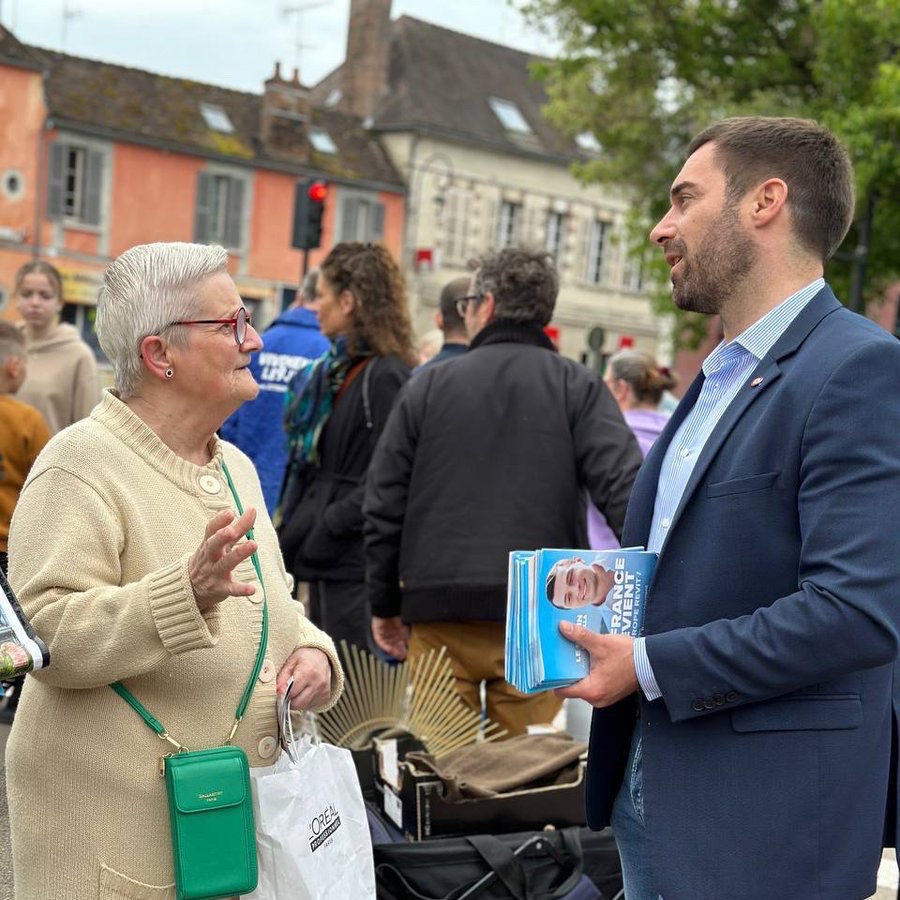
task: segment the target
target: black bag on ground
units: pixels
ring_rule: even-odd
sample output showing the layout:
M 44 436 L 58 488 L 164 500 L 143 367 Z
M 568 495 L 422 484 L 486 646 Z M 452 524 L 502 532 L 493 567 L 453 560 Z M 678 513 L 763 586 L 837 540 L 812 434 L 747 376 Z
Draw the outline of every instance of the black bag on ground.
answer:
M 584 828 L 573 827 L 560 830 L 496 835 L 478 835 L 400 844 L 375 844 L 374 852 L 378 900 L 562 900 L 575 889 L 586 873 L 607 900 L 612 900 L 621 889 L 622 880 L 618 853 L 610 831 L 594 833 Z M 590 859 L 586 862 L 583 838 L 587 841 Z

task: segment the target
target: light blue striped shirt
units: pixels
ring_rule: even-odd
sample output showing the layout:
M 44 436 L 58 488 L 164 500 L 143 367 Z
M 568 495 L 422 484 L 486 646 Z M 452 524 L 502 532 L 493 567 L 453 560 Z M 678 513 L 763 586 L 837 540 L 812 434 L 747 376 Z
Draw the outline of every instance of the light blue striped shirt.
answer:
M 704 362 L 702 368 L 705 377 L 699 397 L 670 442 L 661 466 L 653 515 L 647 546 L 648 550 L 659 552 L 664 545 L 671 523 L 700 454 L 715 427 L 730 404 L 745 385 L 748 377 L 814 295 L 825 286 L 824 279 L 820 278 L 786 299 L 728 343 L 721 342 Z M 644 637 L 635 639 L 634 660 L 638 681 L 648 700 L 656 700 L 661 694 L 647 655 Z

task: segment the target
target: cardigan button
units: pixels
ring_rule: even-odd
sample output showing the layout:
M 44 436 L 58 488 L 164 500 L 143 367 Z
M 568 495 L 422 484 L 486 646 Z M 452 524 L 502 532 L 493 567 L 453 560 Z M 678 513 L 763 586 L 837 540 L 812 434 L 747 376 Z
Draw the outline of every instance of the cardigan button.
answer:
M 258 743 L 258 753 L 261 758 L 267 759 L 274 755 L 277 747 L 277 742 L 275 738 L 270 736 L 266 736 Z
M 221 486 L 220 481 L 214 476 L 209 474 L 205 474 L 199 477 L 199 486 L 204 492 L 211 495 L 219 493 Z
M 263 683 L 269 683 L 274 680 L 276 673 L 275 664 L 269 659 L 264 659 L 264 661 L 259 674 L 259 681 Z

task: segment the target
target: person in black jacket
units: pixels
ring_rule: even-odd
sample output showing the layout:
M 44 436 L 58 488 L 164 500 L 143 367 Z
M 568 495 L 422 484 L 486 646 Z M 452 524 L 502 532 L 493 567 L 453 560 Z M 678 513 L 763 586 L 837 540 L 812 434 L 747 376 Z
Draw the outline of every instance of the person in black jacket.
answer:
M 480 688 L 485 685 L 488 716 L 514 734 L 525 732 L 527 724 L 551 722 L 562 702 L 552 693 L 523 696 L 504 680 L 504 630 L 509 552 L 516 549 L 587 547 L 585 507 L 588 494 L 618 534 L 642 454 L 616 403 L 597 373 L 559 355 L 543 330 L 551 318 L 558 291 L 558 275 L 548 254 L 510 247 L 480 260 L 466 299 L 459 301 L 471 342 L 469 351 L 449 364 L 423 369 L 405 387 L 378 443 L 370 469 L 365 498 L 366 570 L 376 644 L 397 658 L 415 658 L 432 648 L 446 645 L 461 696 L 475 709 L 481 709 Z
M 333 342 L 325 356 L 301 369 L 289 386 L 285 422 L 290 444 L 289 462 L 276 519 L 285 564 L 298 581 L 309 582 L 312 620 L 335 640 L 371 649 L 370 616 L 364 585 L 362 506 L 365 478 L 376 439 L 384 426 L 397 393 L 409 377 L 413 354 L 410 320 L 402 276 L 386 247 L 347 241 L 334 246 L 321 265 L 317 293 L 317 313 L 322 333 Z

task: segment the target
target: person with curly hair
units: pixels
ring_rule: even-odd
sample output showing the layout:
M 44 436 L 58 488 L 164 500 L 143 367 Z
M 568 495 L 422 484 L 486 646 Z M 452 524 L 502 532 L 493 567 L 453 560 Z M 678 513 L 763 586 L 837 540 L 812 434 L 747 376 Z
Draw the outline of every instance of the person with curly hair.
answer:
M 367 575 L 374 640 L 383 651 L 414 665 L 432 651 L 445 646 L 457 693 L 471 710 L 482 713 L 512 736 L 526 733 L 530 726 L 552 723 L 562 704 L 551 691 L 525 695 L 505 680 L 504 652 L 510 551 L 525 548 L 583 548 L 588 540 L 584 498 L 588 496 L 619 533 L 632 484 L 642 459 L 637 441 L 598 374 L 559 354 L 544 329 L 551 322 L 559 291 L 559 275 L 552 257 L 542 248 L 508 247 L 472 261 L 469 287 L 456 303 L 471 344 L 456 360 L 428 367 L 411 378 L 376 448 L 367 483 L 364 503 Z
M 370 614 L 365 588 L 362 505 L 365 479 L 373 450 L 399 391 L 408 378 L 415 356 L 405 286 L 400 271 L 387 249 L 381 245 L 346 242 L 336 245 L 321 264 L 317 292 L 319 325 L 333 345 L 324 356 L 301 369 L 288 387 L 285 425 L 289 438 L 289 460 L 276 517 L 285 564 L 299 582 L 309 582 L 312 620 L 334 639 L 372 650 Z

